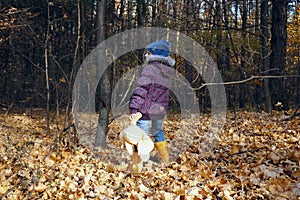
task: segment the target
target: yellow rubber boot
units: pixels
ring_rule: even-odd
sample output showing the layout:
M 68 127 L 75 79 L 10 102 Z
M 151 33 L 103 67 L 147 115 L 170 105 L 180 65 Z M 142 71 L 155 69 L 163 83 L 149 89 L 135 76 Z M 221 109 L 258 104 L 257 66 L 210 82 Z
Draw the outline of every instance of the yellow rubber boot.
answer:
M 165 141 L 161 141 L 163 142 L 156 142 L 155 144 L 155 148 L 157 149 L 160 161 L 161 162 L 169 162 L 169 154 L 167 146 L 167 142 Z

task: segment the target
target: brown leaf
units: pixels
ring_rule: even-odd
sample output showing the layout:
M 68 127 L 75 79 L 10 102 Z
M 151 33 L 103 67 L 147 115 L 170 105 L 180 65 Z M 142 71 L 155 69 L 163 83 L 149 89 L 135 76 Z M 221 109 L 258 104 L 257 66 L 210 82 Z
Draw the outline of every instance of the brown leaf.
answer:
M 233 145 L 235 146 L 232 146 L 229 153 L 231 154 L 235 154 L 239 152 L 240 152 L 241 147 L 237 145 Z
M 300 169 L 297 170 L 292 173 L 292 177 L 296 179 L 300 179 Z
M 283 189 L 278 185 L 269 185 L 269 191 L 273 194 L 279 194 L 283 192 Z

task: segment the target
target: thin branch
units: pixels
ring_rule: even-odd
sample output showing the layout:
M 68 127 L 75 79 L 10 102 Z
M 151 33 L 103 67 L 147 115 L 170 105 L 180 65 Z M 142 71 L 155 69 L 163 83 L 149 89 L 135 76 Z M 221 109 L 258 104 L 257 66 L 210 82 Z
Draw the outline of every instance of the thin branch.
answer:
M 300 75 L 284 75 L 280 76 L 251 76 L 250 78 L 238 81 L 225 82 L 219 83 L 209 83 L 203 84 L 199 87 L 198 88 L 194 88 L 194 90 L 199 90 L 203 88 L 204 87 L 208 86 L 221 85 L 225 85 L 240 84 L 248 82 L 255 79 L 261 79 L 261 80 L 265 79 L 269 79 L 284 78 L 300 78 Z
M 29 29 L 33 35 L 35 39 L 37 39 L 38 42 L 46 49 L 47 49 L 48 53 L 48 57 L 49 55 L 54 62 L 59 68 L 63 74 L 67 82 L 71 82 L 70 81 L 67 75 L 63 69 L 63 68 L 57 60 L 56 58 L 48 48 L 46 47 L 44 42 L 39 38 L 37 33 L 36 33 L 28 22 L 23 19 L 21 19 L 23 23 L 24 22 L 25 23 L 27 28 L 29 28 Z M 34 65 L 35 67 L 37 66 L 35 65 Z
M 49 83 L 48 62 L 48 45 L 49 29 L 50 23 L 49 25 L 50 14 L 49 1 L 47 1 L 47 21 L 48 21 L 46 34 L 45 39 L 45 46 L 44 50 L 45 60 L 45 68 L 46 88 L 47 92 L 46 109 L 46 113 L 47 131 L 47 135 L 50 135 L 50 118 L 49 114 L 50 110 L 50 88 Z
M 293 119 L 295 117 L 300 115 L 300 113 L 298 111 L 300 108 L 300 106 L 298 105 L 294 112 L 291 116 L 286 117 L 288 118 L 283 119 L 283 121 L 287 121 Z
M 128 88 L 125 93 L 118 106 L 119 108 L 121 104 L 122 105 L 126 98 L 129 92 L 130 88 L 134 87 L 133 86 L 133 85 L 135 78 L 135 74 L 134 74 L 129 84 Z

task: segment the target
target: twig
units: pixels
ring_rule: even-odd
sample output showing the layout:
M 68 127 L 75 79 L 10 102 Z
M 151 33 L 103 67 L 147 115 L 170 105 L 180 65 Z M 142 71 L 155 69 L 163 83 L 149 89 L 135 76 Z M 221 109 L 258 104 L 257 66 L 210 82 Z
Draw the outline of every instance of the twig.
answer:
M 241 151 L 236 153 L 230 154 L 229 154 L 224 158 L 228 158 L 235 155 L 241 155 L 239 154 L 249 153 L 247 152 L 252 153 L 253 153 L 263 149 L 268 149 L 268 147 L 259 147 L 261 148 L 257 148 L 250 150 Z
M 118 106 L 119 107 L 121 106 L 119 105 L 123 105 L 122 104 L 125 100 L 129 92 L 130 88 L 132 88 L 133 84 L 135 80 L 135 74 L 134 74 L 129 84 L 128 88 L 123 96 L 123 97 L 120 102 Z
M 300 108 L 299 104 L 298 106 L 292 115 L 284 119 L 283 120 L 283 121 L 287 121 L 293 119 L 295 117 L 300 115 L 300 113 L 298 113 L 298 111 Z
M 269 79 L 284 78 L 300 78 L 300 75 L 286 75 L 274 76 L 268 75 L 270 76 L 251 76 L 250 78 L 238 81 L 225 82 L 217 83 L 209 83 L 203 84 L 199 87 L 198 88 L 194 88 L 194 90 L 199 90 L 203 88 L 204 87 L 208 86 L 221 85 L 225 85 L 240 84 L 248 82 L 255 79 L 261 79 L 261 80 L 265 79 Z
M 73 123 L 67 127 L 63 128 L 64 129 L 60 132 L 65 132 L 72 128 L 76 129 L 75 124 Z

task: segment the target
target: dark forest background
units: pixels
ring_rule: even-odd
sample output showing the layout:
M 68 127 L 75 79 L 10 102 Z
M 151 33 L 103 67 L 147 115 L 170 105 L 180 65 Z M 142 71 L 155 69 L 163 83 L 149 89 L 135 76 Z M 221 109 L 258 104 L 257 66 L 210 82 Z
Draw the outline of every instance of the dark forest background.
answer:
M 299 107 L 300 99 L 300 64 L 299 60 L 300 34 L 300 6 L 296 0 L 229 0 L 170 0 L 166 1 L 154 0 L 43 0 L 3 0 L 0 4 L 0 61 L 0 106 L 8 112 L 13 110 L 30 111 L 36 108 L 47 108 L 47 110 L 63 110 L 70 108 L 72 88 L 76 74 L 82 62 L 92 49 L 100 42 L 107 38 L 123 31 L 141 27 L 163 27 L 179 31 L 194 39 L 204 47 L 216 62 L 225 82 L 234 82 L 225 86 L 229 109 L 246 109 L 271 111 L 280 108 L 286 109 Z M 173 55 L 177 62 L 175 69 L 182 73 L 195 89 L 202 111 L 210 107 L 208 91 L 206 87 L 200 87 L 204 82 L 197 74 L 192 66 L 183 59 Z M 110 79 L 112 88 L 121 76 L 133 67 L 137 66 L 137 61 L 142 62 L 140 52 L 133 52 L 119 58 L 110 68 Z M 101 92 L 96 98 L 101 102 Z M 175 110 L 177 106 L 176 102 L 172 102 Z

